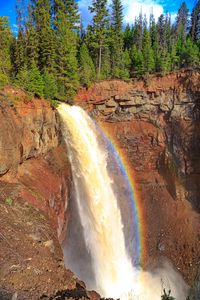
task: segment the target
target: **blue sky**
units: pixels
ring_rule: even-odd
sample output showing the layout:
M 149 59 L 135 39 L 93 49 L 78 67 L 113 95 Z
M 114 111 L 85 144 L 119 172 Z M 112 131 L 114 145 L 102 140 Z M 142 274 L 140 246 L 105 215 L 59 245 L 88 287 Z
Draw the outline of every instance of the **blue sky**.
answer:
M 142 12 L 148 16 L 152 10 L 156 18 L 163 12 L 170 12 L 172 15 L 172 19 L 175 18 L 175 14 L 180 6 L 183 0 L 122 0 L 124 7 L 124 19 L 126 23 L 132 23 L 141 10 L 142 8 Z M 15 17 L 15 0 L 0 0 L 0 16 L 6 15 L 10 17 L 10 22 L 13 26 L 13 30 L 16 22 Z M 92 0 L 78 0 L 79 5 L 83 21 L 85 25 L 92 19 L 87 9 L 89 4 L 91 4 Z M 186 0 L 186 3 L 189 9 L 191 10 L 194 4 L 195 0 Z M 111 3 L 111 0 L 107 1 Z

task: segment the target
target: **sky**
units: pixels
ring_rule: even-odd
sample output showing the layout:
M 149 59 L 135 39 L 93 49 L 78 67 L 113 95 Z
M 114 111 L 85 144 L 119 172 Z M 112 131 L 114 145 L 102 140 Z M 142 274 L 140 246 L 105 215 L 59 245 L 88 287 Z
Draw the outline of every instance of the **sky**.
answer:
M 130 24 L 134 22 L 135 17 L 139 15 L 140 11 L 148 17 L 152 11 L 156 19 L 164 12 L 169 12 L 172 16 L 172 21 L 175 20 L 176 14 L 177 11 L 183 1 L 181 0 L 121 0 L 124 7 L 124 22 Z M 9 16 L 10 22 L 14 32 L 16 29 L 15 6 L 16 0 L 0 0 L 0 16 Z M 84 25 L 86 26 L 91 20 L 91 16 L 88 10 L 88 6 L 91 4 L 92 0 L 78 0 L 79 7 Z M 187 0 L 185 1 L 191 12 L 191 10 L 194 4 L 195 0 Z M 108 0 L 109 3 L 112 0 Z

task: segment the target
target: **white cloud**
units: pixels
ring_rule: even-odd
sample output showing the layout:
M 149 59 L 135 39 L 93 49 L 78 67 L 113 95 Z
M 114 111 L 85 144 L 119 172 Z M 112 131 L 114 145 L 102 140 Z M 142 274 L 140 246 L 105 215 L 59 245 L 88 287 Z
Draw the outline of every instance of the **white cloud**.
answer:
M 17 24 L 12 24 L 12 31 L 14 35 L 17 35 L 19 27 Z
M 122 1 L 124 8 L 124 21 L 131 24 L 134 23 L 135 18 L 139 16 L 139 15 L 141 11 L 143 15 L 146 15 L 148 21 L 151 13 L 153 13 L 156 20 L 157 20 L 160 15 L 164 12 L 164 9 L 162 5 L 157 3 L 153 0 L 143 0 L 145 1 L 139 0 L 122 0 Z
M 126 23 L 130 23 L 130 24 L 134 23 L 135 17 L 138 17 L 141 11 L 143 15 L 146 15 L 147 19 L 148 20 L 151 13 L 153 12 L 154 15 L 156 20 L 157 20 L 160 15 L 164 12 L 164 8 L 161 4 L 157 3 L 157 0 L 122 0 L 122 2 L 124 9 L 124 22 Z M 88 10 L 88 6 L 90 6 L 92 2 L 92 0 L 79 0 L 78 3 L 84 25 L 86 25 L 91 22 L 92 17 L 89 11 Z M 109 5 L 111 2 L 111 0 L 108 0 Z
M 174 24 L 176 20 L 177 14 L 178 13 L 173 12 L 175 13 L 171 13 L 171 20 L 172 24 Z

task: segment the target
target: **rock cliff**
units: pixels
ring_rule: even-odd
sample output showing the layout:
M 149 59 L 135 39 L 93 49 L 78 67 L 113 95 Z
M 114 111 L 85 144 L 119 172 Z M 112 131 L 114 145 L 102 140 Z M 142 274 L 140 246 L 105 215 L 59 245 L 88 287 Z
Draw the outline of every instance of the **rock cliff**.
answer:
M 200 73 L 185 70 L 162 77 L 153 76 L 144 81 L 137 81 L 132 80 L 127 82 L 114 80 L 97 83 L 87 90 L 85 89 L 80 90 L 76 98 L 76 102 L 88 110 L 114 139 L 129 159 L 129 164 L 135 174 L 135 187 L 139 190 L 142 205 L 144 209 L 146 232 L 146 243 L 147 253 L 144 264 L 151 265 L 162 257 L 169 258 L 189 282 L 193 281 L 194 276 L 199 270 L 200 232 L 200 203 L 199 199 L 200 189 L 200 93 Z
M 66 150 L 62 145 L 59 120 L 57 112 L 47 101 L 32 98 L 22 91 L 9 87 L 0 93 L 0 217 L 1 221 L 0 230 L 0 296 L 1 300 L 16 299 L 22 300 L 46 298 L 50 295 L 54 295 L 59 291 L 70 289 L 80 298 L 85 287 L 79 288 L 78 281 L 72 272 L 64 268 L 63 257 L 60 245 L 63 239 L 67 227 L 68 205 L 71 183 L 71 173 Z
M 192 283 L 199 270 L 200 236 L 200 203 L 199 199 L 200 187 L 200 161 L 199 157 L 200 145 L 200 73 L 190 71 L 182 71 L 162 77 L 152 77 L 143 81 L 124 81 L 114 80 L 96 83 L 89 90 L 81 89 L 76 98 L 76 104 L 81 105 L 98 121 L 113 138 L 122 150 L 128 159 L 130 168 L 134 174 L 135 189 L 139 192 L 144 212 L 144 219 L 146 251 L 143 263 L 144 267 L 155 266 L 164 257 L 171 260 L 176 268 L 182 273 L 187 282 Z M 56 289 L 62 290 L 67 288 L 76 289 L 77 280 L 72 275 L 62 273 L 65 280 L 59 281 L 59 276 L 52 276 L 60 266 L 61 254 L 56 251 L 56 259 L 51 257 L 52 253 L 44 250 L 43 244 L 47 242 L 46 233 L 56 243 L 55 232 L 62 243 L 66 231 L 69 212 L 68 203 L 72 183 L 71 172 L 66 151 L 63 146 L 58 115 L 55 109 L 46 101 L 35 99 L 30 99 L 24 92 L 12 88 L 8 88 L 0 94 L 0 199 L 2 226 L 0 237 L 1 246 L 0 255 L 1 260 L 0 277 L 1 286 L 6 289 L 19 290 L 26 300 L 28 294 L 31 300 L 41 296 L 46 283 L 47 286 L 46 294 L 56 294 Z M 47 220 L 42 218 L 47 216 L 50 221 L 53 231 L 45 227 Z M 36 253 L 35 259 L 27 267 L 27 261 Z M 30 215 L 30 206 L 37 208 Z M 34 289 L 30 291 L 30 286 L 33 279 Z M 40 264 L 47 265 L 48 273 Z M 18 275 L 13 271 L 19 265 Z M 58 284 L 50 283 L 54 277 Z M 26 259 L 21 259 L 27 250 Z M 9 207 L 10 199 L 15 202 Z M 30 280 L 24 280 L 28 273 Z M 38 238 L 35 232 L 43 236 Z M 36 279 L 37 271 L 41 275 Z M 40 261 L 40 256 L 47 257 Z M 99 296 L 95 294 L 94 298 L 99 299 Z M 8 260 L 3 256 L 6 252 Z M 41 219 L 38 211 L 42 212 Z M 14 252 L 15 247 L 20 249 Z M 49 280 L 48 286 L 45 280 Z
M 18 184 L 18 195 L 28 202 L 29 202 L 49 215 L 57 228 L 60 235 L 64 227 L 65 217 L 64 217 L 67 207 L 67 201 L 69 194 L 71 176 L 66 152 L 61 143 L 60 125 L 57 111 L 47 101 L 34 98 L 30 99 L 25 93 L 19 90 L 11 88 L 7 88 L 0 96 L 0 117 L 1 121 L 0 132 L 0 177 L 1 183 L 6 182 Z

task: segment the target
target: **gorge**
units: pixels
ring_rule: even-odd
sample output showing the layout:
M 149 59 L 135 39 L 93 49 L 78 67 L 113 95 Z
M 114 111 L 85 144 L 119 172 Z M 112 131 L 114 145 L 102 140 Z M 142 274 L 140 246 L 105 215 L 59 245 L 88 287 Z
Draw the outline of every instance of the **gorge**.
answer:
M 146 247 L 142 264 L 145 269 L 159 267 L 163 257 L 169 259 L 184 278 L 188 284 L 192 285 L 198 273 L 199 265 L 199 202 L 198 198 L 200 181 L 199 174 L 199 137 L 199 117 L 200 77 L 198 72 L 183 71 L 159 78 L 154 77 L 147 82 L 139 82 L 107 81 L 94 84 L 89 90 L 80 90 L 76 98 L 76 103 L 87 110 L 116 142 L 118 146 L 127 158 L 129 167 L 134 173 L 134 182 L 143 203 L 145 226 L 144 238 Z M 13 199 L 21 198 L 49 215 L 53 228 L 57 227 L 60 244 L 64 241 L 70 218 L 70 205 L 73 186 L 71 169 L 60 129 L 60 120 L 56 111 L 47 102 L 36 99 L 28 100 L 26 95 L 20 91 L 10 88 L 1 95 L 1 146 L 0 150 L 1 190 L 1 200 L 2 206 L 11 189 Z M 20 291 L 19 283 L 14 281 L 14 290 Z M 8 280 L 4 286 L 13 289 L 13 285 Z M 49 294 L 56 293 L 50 289 Z M 7 101 L 14 97 L 14 101 Z

